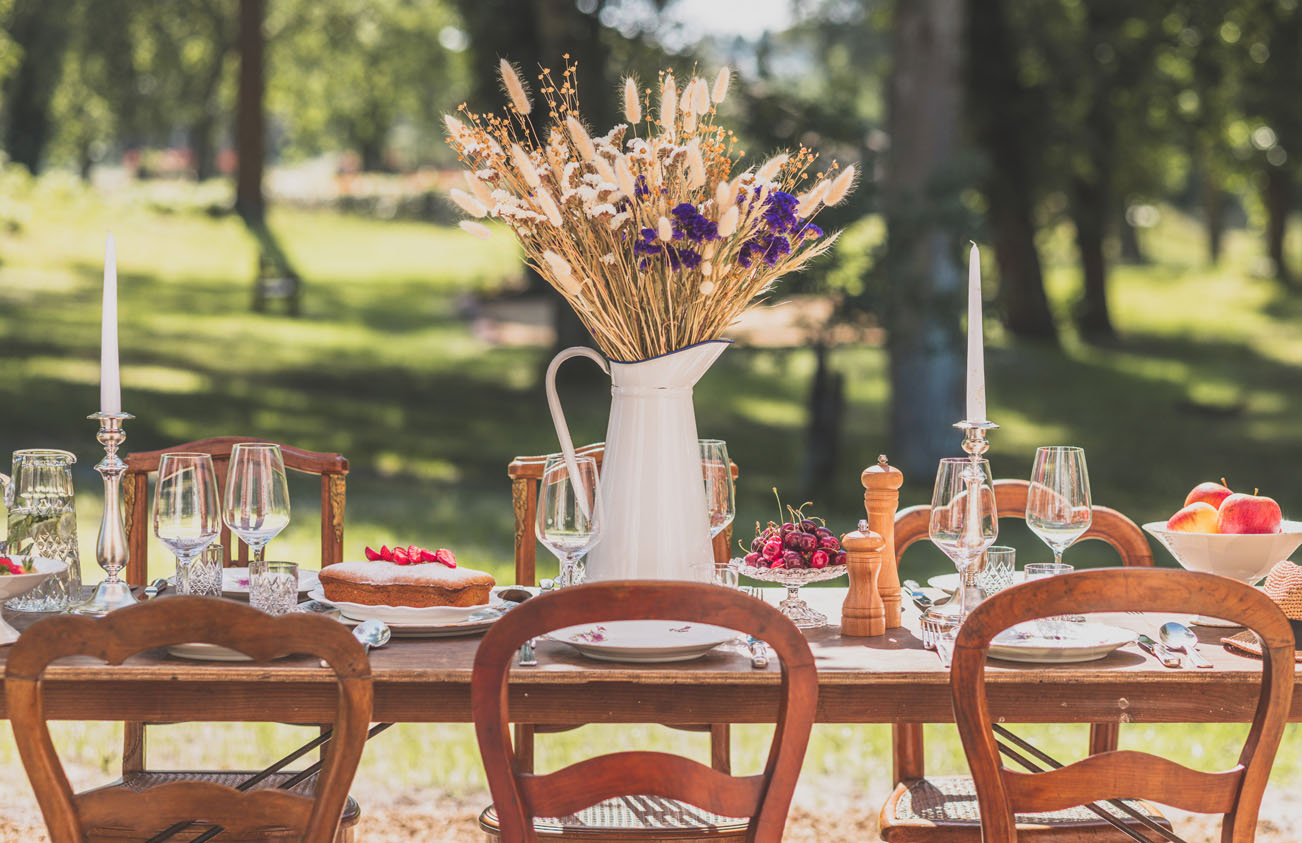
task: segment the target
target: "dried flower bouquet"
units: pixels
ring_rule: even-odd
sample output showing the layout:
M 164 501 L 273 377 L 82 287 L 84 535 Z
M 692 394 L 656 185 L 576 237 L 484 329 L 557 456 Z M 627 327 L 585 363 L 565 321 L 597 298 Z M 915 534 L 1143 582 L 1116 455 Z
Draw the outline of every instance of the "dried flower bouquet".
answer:
M 462 103 L 459 116 L 445 116 L 450 143 L 467 166 L 467 191 L 452 190 L 452 198 L 469 216 L 504 221 L 521 241 L 527 261 L 567 298 L 604 352 L 614 360 L 633 362 L 720 337 L 742 312 L 780 278 L 830 248 L 834 240 L 811 221 L 822 207 L 842 201 L 854 184 L 853 166 L 811 174 L 816 155 L 802 147 L 795 155 L 778 154 L 756 168 L 741 168 L 745 152 L 737 149 L 735 136 L 715 123 L 716 107 L 727 95 L 731 72 L 723 67 L 712 84 L 692 76 L 681 88 L 671 72 L 660 73 L 657 109 L 651 107 L 652 92 L 628 77 L 623 84 L 623 111 L 627 121 L 596 137 L 579 116 L 575 67 L 567 61 L 559 83 L 546 68 L 538 76 L 540 91 L 548 106 L 550 125 L 543 134 L 534 127 L 530 94 L 516 70 L 503 59 L 499 69 L 509 101 L 505 114 L 474 114 Z M 489 235 L 486 226 L 466 219 L 461 228 L 479 236 Z

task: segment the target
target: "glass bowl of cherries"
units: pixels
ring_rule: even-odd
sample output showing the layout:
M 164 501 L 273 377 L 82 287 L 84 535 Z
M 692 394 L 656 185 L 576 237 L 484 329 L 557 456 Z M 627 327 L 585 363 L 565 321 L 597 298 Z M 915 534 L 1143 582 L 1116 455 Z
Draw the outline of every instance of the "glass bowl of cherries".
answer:
M 806 584 L 835 579 L 846 574 L 846 553 L 841 547 L 839 539 L 820 517 L 804 515 L 803 508 L 812 504 L 807 503 L 800 508 L 787 507 L 788 519 L 780 523 L 772 521 L 762 528 L 757 521 L 755 535 L 749 546 L 749 553 L 730 562 L 740 575 L 761 581 L 779 583 L 787 587 L 787 596 L 780 604 L 780 611 L 801 629 L 819 628 L 827 624 L 826 616 L 810 607 L 799 595 L 799 589 Z

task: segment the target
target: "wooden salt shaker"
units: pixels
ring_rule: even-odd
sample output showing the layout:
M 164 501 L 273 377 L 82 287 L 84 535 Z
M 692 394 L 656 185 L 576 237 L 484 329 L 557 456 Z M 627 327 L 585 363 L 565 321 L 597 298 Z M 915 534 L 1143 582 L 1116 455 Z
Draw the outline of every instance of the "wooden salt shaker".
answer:
M 857 531 L 841 536 L 841 544 L 847 555 L 847 565 L 849 577 L 849 590 L 842 609 L 841 632 L 843 636 L 867 637 L 884 635 L 887 627 L 885 610 L 879 591 L 879 575 L 882 569 L 882 556 L 883 538 L 875 532 L 869 531 L 867 520 L 861 520 Z
M 899 490 L 903 481 L 902 472 L 889 465 L 885 455 L 880 455 L 876 464 L 862 471 L 861 480 L 865 490 L 865 504 L 870 530 L 883 539 L 881 572 L 878 581 L 878 588 L 885 612 L 886 628 L 897 628 L 903 625 L 900 581 L 896 559 L 894 539 L 894 524 L 899 501 Z

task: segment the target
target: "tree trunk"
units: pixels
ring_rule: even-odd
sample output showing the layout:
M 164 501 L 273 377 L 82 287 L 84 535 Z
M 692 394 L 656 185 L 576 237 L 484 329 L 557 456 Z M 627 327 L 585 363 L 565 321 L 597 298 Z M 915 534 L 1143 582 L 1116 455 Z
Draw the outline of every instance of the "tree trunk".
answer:
M 1075 226 L 1077 243 L 1083 274 L 1083 294 L 1076 316 L 1077 326 L 1083 337 L 1089 340 L 1111 339 L 1116 336 L 1111 322 L 1106 289 L 1106 260 L 1104 250 L 1105 223 L 1107 206 L 1104 190 L 1098 182 L 1077 177 L 1073 181 L 1073 198 L 1071 215 Z
M 1118 229 L 1120 252 L 1120 258 L 1123 263 L 1134 265 L 1143 265 L 1149 263 L 1143 252 L 1136 227 L 1128 219 L 1126 206 L 1122 202 L 1118 216 Z
M 1268 216 L 1266 229 L 1267 253 L 1273 265 L 1273 270 L 1278 281 L 1287 287 L 1294 287 L 1294 280 L 1288 267 L 1285 252 L 1285 238 L 1287 221 L 1292 199 L 1292 184 L 1288 173 L 1282 167 L 1268 166 L 1265 175 L 1264 202 Z
M 238 38 L 240 61 L 236 131 L 236 142 L 238 162 L 236 200 L 236 211 L 250 223 L 259 223 L 264 219 L 265 205 L 262 187 L 265 150 L 264 75 L 263 63 L 265 43 L 262 29 L 265 11 L 265 0 L 240 0 L 239 11 Z
M 1000 272 L 999 296 L 1007 329 L 1016 337 L 1057 343 L 1057 333 L 1045 292 L 1041 265 L 1035 241 L 1033 179 L 1030 168 L 1035 159 L 1035 136 L 1028 131 L 1026 120 L 1010 119 L 1009 111 L 1026 115 L 1039 109 L 1019 80 L 1003 0 L 968 0 L 968 91 L 971 99 L 968 114 L 992 167 L 984 188 L 990 205 L 987 215 Z
M 24 165 L 33 175 L 40 171 L 52 128 L 50 111 L 53 94 L 62 75 L 63 57 L 72 28 L 66 21 L 70 4 L 62 0 L 18 0 L 9 13 L 8 33 L 23 57 L 0 97 L 0 104 L 5 105 L 3 147 L 11 161 Z
M 1218 179 L 1210 174 L 1205 174 L 1202 180 L 1202 196 L 1205 220 L 1204 219 L 1209 261 L 1214 265 L 1218 263 L 1222 254 L 1225 225 L 1225 193 Z
M 196 182 L 202 182 L 212 178 L 215 172 L 215 154 L 213 141 L 214 121 L 210 113 L 206 112 L 191 124 L 188 132 L 193 161 L 194 173 Z
M 884 187 L 887 219 L 889 276 L 891 280 L 890 335 L 892 462 L 913 478 L 931 477 L 939 457 L 955 451 L 959 440 L 951 425 L 962 417 L 961 391 L 963 380 L 959 313 L 963 299 L 957 255 L 958 233 L 941 229 L 935 207 L 953 196 L 935 196 L 935 184 L 954 180 L 937 178 L 938 172 L 954 159 L 958 148 L 957 116 L 961 113 L 960 42 L 964 14 L 961 0 L 896 0 L 891 44 L 894 64 L 888 86 L 888 117 L 891 142 Z
M 831 480 L 841 471 L 840 450 L 842 421 L 844 414 L 844 375 L 831 369 L 828 363 L 828 347 L 820 341 L 814 348 L 817 364 L 812 383 L 809 401 L 808 441 L 802 486 L 802 498 L 812 500 L 826 496 Z

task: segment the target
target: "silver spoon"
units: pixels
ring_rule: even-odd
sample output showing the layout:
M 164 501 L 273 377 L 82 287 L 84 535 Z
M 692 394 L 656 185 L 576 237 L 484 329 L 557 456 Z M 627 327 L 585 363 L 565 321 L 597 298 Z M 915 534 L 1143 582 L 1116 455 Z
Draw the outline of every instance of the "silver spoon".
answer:
M 158 578 L 149 584 L 146 588 L 144 592 L 145 599 L 152 599 L 168 587 L 168 583 L 166 578 Z
M 1213 668 L 1213 664 L 1198 652 L 1198 639 L 1194 632 L 1183 624 L 1174 621 L 1163 624 L 1159 630 L 1159 636 L 1162 642 L 1170 649 L 1183 652 L 1187 654 L 1191 663 L 1198 668 Z
M 362 644 L 365 649 L 385 647 L 391 638 L 391 630 L 387 624 L 378 620 L 373 619 L 362 622 L 352 630 L 354 637 Z

